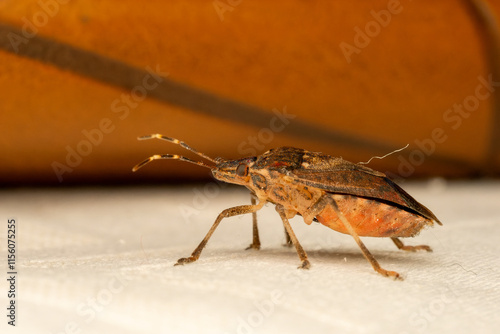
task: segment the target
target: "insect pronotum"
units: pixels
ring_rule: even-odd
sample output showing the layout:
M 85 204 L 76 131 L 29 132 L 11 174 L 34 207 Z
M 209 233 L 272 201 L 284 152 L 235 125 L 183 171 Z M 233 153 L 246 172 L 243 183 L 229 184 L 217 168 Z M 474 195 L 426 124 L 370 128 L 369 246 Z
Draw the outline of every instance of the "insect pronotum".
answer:
M 213 166 L 201 161 L 195 161 L 183 156 L 168 154 L 151 156 L 134 167 L 135 171 L 152 161 L 158 159 L 175 159 L 191 163 L 211 169 L 213 176 L 220 181 L 246 186 L 252 192 L 252 203 L 225 209 L 219 215 L 205 237 L 189 257 L 179 259 L 175 265 L 183 265 L 198 260 L 203 249 L 223 218 L 250 213 L 253 215 L 253 241 L 249 248 L 260 249 L 260 243 L 256 218 L 256 212 L 268 202 L 273 203 L 283 223 L 287 238 L 287 244 L 294 245 L 301 261 L 299 268 L 306 269 L 310 267 L 307 255 L 290 226 L 289 219 L 300 214 L 307 225 L 316 221 L 336 231 L 351 235 L 359 246 L 364 256 L 371 264 L 375 271 L 385 276 L 402 279 L 397 272 L 383 269 L 361 240 L 362 236 L 390 238 L 399 249 L 407 251 L 415 251 L 419 250 L 432 251 L 427 245 L 407 246 L 398 238 L 415 236 L 426 226 L 441 223 L 431 211 L 417 201 L 382 173 L 369 168 L 360 163 L 356 164 L 345 160 L 324 154 L 291 147 L 283 147 L 272 149 L 257 157 L 250 157 L 234 160 L 214 159 L 196 150 L 180 140 L 157 134 L 153 134 L 137 138 L 141 140 L 156 138 L 177 144 L 211 162 Z

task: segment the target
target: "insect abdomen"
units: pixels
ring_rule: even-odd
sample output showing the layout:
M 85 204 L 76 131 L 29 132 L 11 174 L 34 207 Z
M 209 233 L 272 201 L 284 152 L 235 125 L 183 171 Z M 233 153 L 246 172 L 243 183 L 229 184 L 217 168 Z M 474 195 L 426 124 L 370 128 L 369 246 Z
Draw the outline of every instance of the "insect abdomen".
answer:
M 411 237 L 416 235 L 421 229 L 427 225 L 432 225 L 433 221 L 398 207 L 375 200 L 350 195 L 332 194 L 328 196 L 333 196 L 340 210 L 351 224 L 359 236 L 382 237 Z M 350 234 L 339 219 L 333 208 L 327 205 L 316 218 L 319 222 L 328 227 L 341 233 Z

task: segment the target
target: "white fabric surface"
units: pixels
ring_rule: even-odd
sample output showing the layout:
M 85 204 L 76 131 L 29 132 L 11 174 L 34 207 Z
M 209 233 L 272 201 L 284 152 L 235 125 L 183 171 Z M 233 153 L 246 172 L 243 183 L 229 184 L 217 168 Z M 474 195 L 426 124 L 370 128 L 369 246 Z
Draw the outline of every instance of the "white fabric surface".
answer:
M 405 281 L 393 281 L 374 272 L 350 236 L 340 234 L 318 224 L 306 226 L 299 216 L 290 221 L 311 262 L 311 270 L 298 270 L 299 260 L 294 249 L 283 247 L 284 235 L 279 217 L 270 203 L 259 214 L 262 247 L 260 251 L 244 250 L 251 241 L 251 215 L 223 220 L 198 262 L 183 266 L 172 266 L 178 258 L 189 256 L 213 223 L 218 213 L 227 207 L 249 203 L 248 191 L 230 187 L 220 189 L 215 184 L 173 188 L 65 189 L 53 190 L 7 190 L 0 192 L 1 216 L 5 227 L 8 217 L 16 218 L 18 226 L 18 293 L 17 328 L 8 327 L 5 315 L 7 283 L 3 278 L 0 289 L 2 310 L 1 333 L 327 333 L 499 333 L 500 322 L 500 182 L 484 181 L 474 183 L 433 181 L 422 183 L 408 183 L 402 186 L 418 200 L 431 209 L 445 225 L 422 231 L 417 238 L 403 239 L 408 245 L 427 244 L 434 248 L 434 253 L 398 251 L 389 239 L 363 238 L 364 242 L 385 269 L 397 271 L 405 277 Z M 6 227 L 0 232 L 2 268 L 6 268 Z

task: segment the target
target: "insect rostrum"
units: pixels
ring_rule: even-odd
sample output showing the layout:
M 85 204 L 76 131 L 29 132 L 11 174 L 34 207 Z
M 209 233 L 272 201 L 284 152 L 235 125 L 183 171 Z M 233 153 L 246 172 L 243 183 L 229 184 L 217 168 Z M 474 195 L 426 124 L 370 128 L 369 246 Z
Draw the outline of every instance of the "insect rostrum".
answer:
M 316 221 L 336 231 L 351 235 L 361 249 L 363 254 L 377 272 L 385 276 L 401 278 L 397 272 L 384 270 L 361 241 L 360 236 L 381 237 L 389 237 L 399 249 L 410 251 L 422 250 L 433 251 L 427 246 L 405 246 L 399 237 L 414 237 L 426 226 L 441 223 L 431 211 L 417 201 L 383 174 L 368 167 L 324 154 L 291 147 L 282 147 L 270 150 L 259 156 L 233 160 L 213 159 L 194 149 L 182 141 L 157 134 L 139 137 L 140 140 L 156 138 L 178 144 L 211 162 L 213 165 L 176 155 L 154 155 L 135 166 L 133 172 L 155 159 L 177 159 L 210 168 L 215 178 L 222 181 L 245 186 L 252 192 L 252 204 L 229 208 L 222 211 L 201 243 L 188 258 L 179 259 L 176 266 L 196 261 L 213 233 L 223 218 L 249 213 L 254 215 L 253 242 L 249 248 L 260 249 L 260 244 L 255 213 L 268 202 L 273 203 L 281 218 L 290 242 L 294 245 L 302 262 L 300 268 L 309 268 L 310 264 L 306 253 L 295 236 L 288 220 L 296 215 L 301 215 L 307 225 Z

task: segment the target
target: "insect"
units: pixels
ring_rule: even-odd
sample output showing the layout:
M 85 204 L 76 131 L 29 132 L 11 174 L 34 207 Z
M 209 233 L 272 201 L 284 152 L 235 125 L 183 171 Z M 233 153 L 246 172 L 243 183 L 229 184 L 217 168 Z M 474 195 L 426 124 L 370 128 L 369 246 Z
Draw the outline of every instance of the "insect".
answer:
M 417 201 L 382 173 L 369 168 L 359 163 L 354 163 L 324 154 L 291 147 L 282 147 L 270 150 L 259 156 L 234 160 L 214 159 L 196 150 L 180 140 L 157 134 L 153 134 L 137 138 L 143 140 L 156 138 L 177 144 L 214 164 L 210 165 L 201 161 L 195 161 L 183 156 L 168 154 L 151 156 L 134 167 L 133 172 L 155 159 L 175 159 L 191 163 L 211 169 L 213 176 L 218 180 L 247 187 L 252 192 L 252 203 L 225 209 L 219 215 L 205 237 L 189 257 L 179 259 L 175 265 L 182 265 L 196 261 L 212 235 L 223 218 L 250 213 L 253 215 L 253 242 L 249 248 L 260 249 L 260 243 L 256 217 L 256 213 L 268 202 L 273 203 L 284 225 L 288 245 L 294 245 L 301 262 L 300 268 L 306 269 L 311 266 L 306 253 L 300 244 L 288 220 L 297 215 L 301 216 L 306 224 L 310 225 L 314 220 L 336 231 L 351 235 L 359 246 L 364 256 L 379 274 L 397 279 L 403 279 L 397 272 L 383 269 L 359 237 L 389 237 L 400 250 L 415 251 L 419 250 L 432 251 L 427 245 L 407 246 L 398 238 L 416 236 L 423 227 L 441 223 L 431 211 Z

